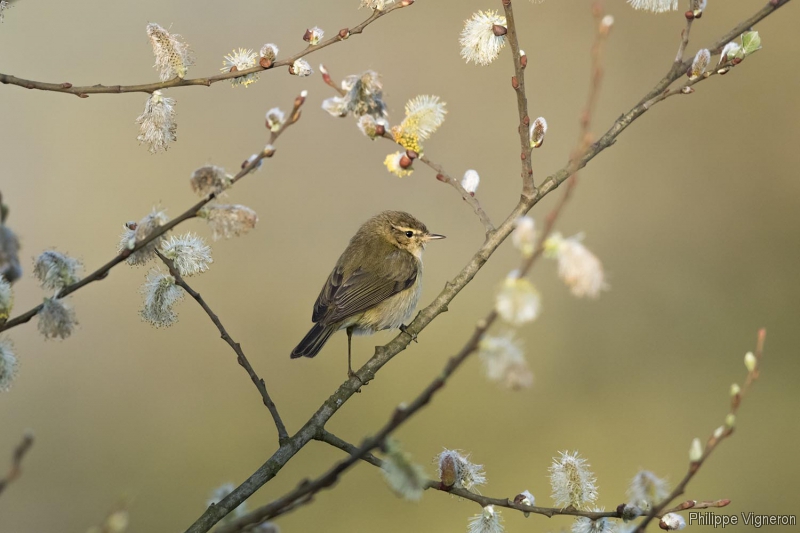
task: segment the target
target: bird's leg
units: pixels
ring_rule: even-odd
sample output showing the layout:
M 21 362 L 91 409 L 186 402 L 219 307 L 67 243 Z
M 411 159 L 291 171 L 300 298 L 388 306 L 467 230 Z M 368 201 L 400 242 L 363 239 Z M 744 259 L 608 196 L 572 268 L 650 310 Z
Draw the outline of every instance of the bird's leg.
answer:
M 417 338 L 417 334 L 408 332 L 408 328 L 405 324 L 401 324 L 399 328 L 400 331 L 410 336 L 412 341 L 416 343 L 418 342 Z
M 348 376 L 351 377 L 355 375 L 352 369 L 351 362 L 351 344 L 352 342 L 353 326 L 346 328 L 347 337 L 348 343 Z
M 360 377 L 352 370 L 351 361 L 351 343 L 354 326 L 346 328 L 346 330 L 348 341 L 348 377 L 358 379 L 362 386 L 366 384 L 362 382 Z M 356 392 L 361 392 L 360 385 Z

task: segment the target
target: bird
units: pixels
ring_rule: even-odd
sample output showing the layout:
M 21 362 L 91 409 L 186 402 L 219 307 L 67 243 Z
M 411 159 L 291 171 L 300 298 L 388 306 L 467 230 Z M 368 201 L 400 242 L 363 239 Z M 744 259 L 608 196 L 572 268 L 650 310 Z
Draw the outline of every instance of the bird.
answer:
M 371 334 L 380 330 L 398 328 L 403 331 L 417 304 L 421 293 L 423 267 L 422 254 L 426 244 L 432 240 L 444 239 L 444 235 L 429 232 L 426 225 L 410 214 L 402 211 L 384 211 L 367 220 L 352 238 L 325 282 L 313 307 L 312 318 L 314 325 L 291 353 L 291 359 L 316 356 L 333 333 L 342 329 L 346 330 L 348 342 L 348 377 L 355 377 L 351 363 L 352 335 Z

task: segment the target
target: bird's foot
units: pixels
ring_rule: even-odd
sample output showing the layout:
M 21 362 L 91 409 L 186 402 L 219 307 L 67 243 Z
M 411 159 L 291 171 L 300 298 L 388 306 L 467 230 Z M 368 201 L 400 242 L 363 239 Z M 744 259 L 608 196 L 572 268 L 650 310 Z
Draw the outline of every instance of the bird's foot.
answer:
M 417 333 L 410 333 L 407 326 L 403 324 L 401 324 L 399 328 L 401 332 L 405 333 L 411 337 L 411 341 L 418 343 L 417 337 Z
M 348 369 L 348 378 L 350 379 L 354 378 L 358 380 L 359 382 L 359 386 L 356 392 L 359 393 L 361 392 L 361 387 L 367 385 L 368 383 L 363 382 L 358 374 L 351 370 L 353 369 Z

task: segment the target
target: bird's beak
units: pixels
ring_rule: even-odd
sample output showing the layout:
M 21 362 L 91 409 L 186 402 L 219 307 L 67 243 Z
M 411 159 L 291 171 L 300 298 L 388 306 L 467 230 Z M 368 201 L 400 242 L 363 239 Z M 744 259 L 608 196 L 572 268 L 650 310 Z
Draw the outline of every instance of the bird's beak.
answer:
M 446 236 L 439 234 L 429 234 L 427 235 L 426 236 L 426 241 L 442 239 L 446 238 Z

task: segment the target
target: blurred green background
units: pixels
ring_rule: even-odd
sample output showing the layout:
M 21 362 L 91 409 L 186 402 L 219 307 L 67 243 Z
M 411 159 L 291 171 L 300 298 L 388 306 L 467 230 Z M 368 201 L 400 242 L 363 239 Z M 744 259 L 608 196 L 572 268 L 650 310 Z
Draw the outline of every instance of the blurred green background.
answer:
M 691 484 L 687 499 L 733 499 L 729 512 L 797 513 L 799 373 L 800 150 L 800 104 L 794 54 L 798 7 L 790 4 L 758 26 L 765 48 L 728 75 L 701 83 L 693 95 L 672 98 L 647 113 L 589 166 L 557 229 L 568 235 L 586 231 L 585 242 L 604 262 L 612 289 L 593 302 L 574 299 L 556 276 L 553 262 L 540 262 L 531 277 L 543 295 L 543 316 L 520 331 L 535 378 L 533 389 L 505 391 L 484 380 L 477 357 L 467 362 L 436 400 L 397 433 L 405 448 L 434 475 L 433 457 L 444 447 L 464 449 L 486 467 L 489 483 L 481 492 L 500 498 L 529 489 L 541 505 L 551 505 L 547 468 L 558 451 L 577 449 L 589 460 L 599 479 L 601 505 L 611 509 L 624 500 L 628 481 L 642 466 L 676 482 L 685 471 L 690 440 L 709 435 L 727 414 L 729 385 L 744 378 L 743 354 L 754 347 L 759 326 L 769 330 L 762 378 L 740 412 L 737 430 Z M 483 241 L 482 227 L 462 200 L 423 166 L 404 180 L 388 174 L 382 164 L 391 143 L 366 140 L 351 119 L 332 119 L 319 104 L 333 94 L 318 74 L 301 80 L 280 69 L 245 90 L 225 83 L 165 91 L 178 102 L 178 143 L 156 157 L 137 144 L 135 119 L 143 110 L 144 94 L 73 96 L 0 86 L 1 191 L 12 212 L 7 223 L 21 236 L 25 277 L 17 283 L 15 315 L 41 302 L 42 292 L 30 274 L 32 258 L 51 246 L 81 259 L 89 272 L 113 257 L 124 221 L 138 219 L 159 203 L 174 217 L 195 201 L 187 180 L 194 169 L 210 162 L 232 170 L 265 143 L 264 112 L 275 105 L 287 109 L 299 90 L 310 90 L 302 119 L 279 140 L 277 156 L 234 188 L 228 199 L 256 209 L 261 222 L 249 236 L 215 243 L 213 269 L 191 281 L 221 318 L 268 386 L 292 433 L 344 379 L 346 339 L 337 334 L 315 360 L 291 361 L 287 355 L 308 328 L 312 304 L 328 272 L 361 221 L 386 208 L 408 210 L 449 239 L 429 246 L 422 303 L 428 303 Z M 130 532 L 180 532 L 202 513 L 211 490 L 224 482 L 240 483 L 273 452 L 276 432 L 257 392 L 199 306 L 189 299 L 179 305 L 180 323 L 159 331 L 139 320 L 140 286 L 148 269 L 123 266 L 71 297 L 81 326 L 69 340 L 44 342 L 34 321 L 11 331 L 22 367 L 11 392 L 0 395 L 0 471 L 26 427 L 37 434 L 22 477 L 0 497 L 0 532 L 86 531 L 126 496 L 132 499 Z M 369 16 L 354 0 L 293 2 L 89 2 L 16 2 L 0 28 L 0 72 L 51 82 L 122 84 L 157 81 L 144 25 L 154 21 L 184 36 L 197 53 L 190 77 L 213 75 L 231 49 L 277 42 L 283 57 L 302 49 L 305 28 L 318 24 L 330 35 Z M 496 222 L 516 203 L 520 184 L 516 110 L 509 48 L 489 67 L 466 65 L 459 57 L 458 37 L 463 21 L 478 9 L 500 8 L 500 2 L 421 0 L 370 25 L 364 34 L 308 57 L 315 70 L 323 61 L 335 79 L 370 68 L 382 73 L 392 123 L 402 119 L 404 102 L 419 94 L 439 94 L 450 112 L 444 125 L 425 146 L 427 155 L 458 177 L 472 167 L 483 177 L 477 197 Z M 578 135 L 578 114 L 586 97 L 593 23 L 589 2 L 515 2 L 522 48 L 528 53 L 527 81 L 531 116 L 546 116 L 550 127 L 544 147 L 534 153 L 537 181 L 564 165 Z M 381 426 L 397 403 L 411 399 L 435 376 L 491 305 L 499 280 L 519 262 L 516 250 L 505 244 L 452 305 L 333 419 L 328 429 L 354 442 Z M 279 519 L 283 531 L 462 531 L 479 506 L 430 491 L 417 505 L 394 497 L 375 468 L 363 464 L 309 506 Z M 607 50 L 606 77 L 593 129 L 599 135 L 660 79 L 674 57 L 684 20 L 680 12 L 658 16 L 634 11 L 621 0 L 605 2 L 616 21 Z M 261 505 L 328 467 L 342 452 L 313 442 L 249 502 Z M 691 55 L 758 9 L 763 2 L 713 1 L 692 32 Z M 572 520 L 505 513 L 508 531 L 558 531 Z M 362 362 L 393 333 L 355 339 L 356 361 Z M 558 191 L 531 212 L 540 223 Z M 180 227 L 211 237 L 203 222 L 192 221 Z

